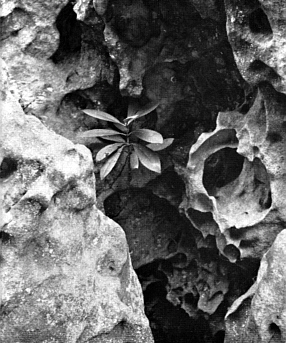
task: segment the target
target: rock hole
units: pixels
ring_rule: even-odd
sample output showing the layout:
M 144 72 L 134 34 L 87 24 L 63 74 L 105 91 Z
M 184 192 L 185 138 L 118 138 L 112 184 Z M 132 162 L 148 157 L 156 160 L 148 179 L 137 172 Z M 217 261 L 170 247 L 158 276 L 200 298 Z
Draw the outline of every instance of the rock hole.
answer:
M 282 337 L 281 336 L 281 331 L 278 325 L 274 323 L 271 323 L 269 326 L 269 331 L 272 336 L 272 340 L 270 341 L 277 342 L 275 341 L 280 342 Z
M 252 62 L 249 67 L 249 71 L 255 73 L 259 74 L 260 76 L 261 81 L 263 80 L 276 81 L 280 79 L 280 77 L 275 70 L 263 62 L 259 60 L 256 60 Z
M 267 16 L 264 11 L 260 8 L 258 8 L 252 12 L 249 17 L 249 27 L 252 33 L 257 34 L 261 34 L 272 37 L 273 33 Z
M 2 242 L 2 244 L 11 244 L 13 242 L 14 238 L 13 236 L 6 232 L 2 231 L 0 231 L 0 239 Z
M 136 270 L 137 276 L 138 274 L 139 279 L 144 279 L 148 278 L 148 279 L 152 278 L 157 280 L 161 280 L 164 284 L 165 283 L 167 282 L 167 278 L 163 271 L 161 271 L 157 268 L 159 268 L 159 261 L 158 261 L 148 264 L 142 266 L 137 269 Z
M 205 160 L 204 167 L 203 180 L 203 184 L 209 195 L 214 195 L 217 188 L 221 188 L 225 186 L 233 181 L 238 178 L 242 170 L 244 162 L 244 157 L 238 154 L 235 149 L 229 148 L 225 148 L 218 151 L 211 155 Z
M 253 146 L 253 152 L 254 154 L 258 154 L 259 152 L 259 148 L 257 146 Z
M 230 262 L 234 263 L 238 260 L 240 259 L 240 253 L 239 249 L 232 244 L 229 244 L 224 248 L 223 253 L 229 260 Z
M 12 175 L 17 169 L 17 161 L 11 158 L 7 157 L 5 157 L 2 162 L 0 168 L 0 179 L 5 179 Z
M 61 10 L 56 20 L 56 26 L 60 34 L 60 41 L 59 46 L 55 53 L 53 54 L 51 58 L 54 63 L 57 63 L 65 59 L 66 55 L 77 52 L 81 50 L 81 37 L 82 31 L 81 26 L 79 21 L 77 21 L 76 14 L 73 10 L 73 4 L 70 2 Z
M 188 216 L 192 223 L 196 228 L 200 228 L 206 225 L 207 226 L 213 227 L 215 229 L 219 227 L 213 218 L 213 216 L 211 212 L 203 212 L 190 208 L 189 208 L 187 214 L 188 212 Z

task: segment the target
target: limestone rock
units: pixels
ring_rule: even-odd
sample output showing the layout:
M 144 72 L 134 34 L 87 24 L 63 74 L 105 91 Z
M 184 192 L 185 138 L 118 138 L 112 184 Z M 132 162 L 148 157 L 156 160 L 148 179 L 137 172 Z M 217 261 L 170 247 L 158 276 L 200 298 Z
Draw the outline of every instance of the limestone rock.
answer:
M 286 150 L 286 137 L 284 128 L 285 124 L 283 113 L 286 107 L 286 99 L 284 95 L 275 91 L 269 84 L 260 85 L 259 90 L 253 105 L 246 114 L 237 111 L 220 113 L 217 120 L 217 127 L 214 132 L 202 134 L 191 149 L 186 170 L 178 169 L 184 177 L 187 189 L 186 197 L 181 206 L 194 225 L 206 235 L 211 234 L 217 236 L 217 244 L 222 253 L 234 262 L 240 258 L 251 257 L 260 258 L 271 245 L 277 234 L 282 230 L 281 219 L 285 220 L 286 212 L 286 206 L 284 193 L 286 178 L 286 166 L 285 162 Z
M 263 343 L 274 342 L 281 343 L 286 341 L 286 328 L 285 290 L 286 268 L 285 269 L 286 253 L 286 230 L 283 230 L 277 237 L 271 248 L 264 256 L 261 263 L 256 282 L 255 291 L 251 303 L 245 301 L 243 295 L 242 304 L 238 307 L 237 312 L 229 313 L 227 317 L 227 333 L 225 343 L 250 342 L 248 341 Z M 236 332 L 240 334 L 237 335 L 233 334 Z
M 237 0 L 227 0 L 225 2 L 227 17 L 227 30 L 230 43 L 232 47 L 237 65 L 242 75 L 250 84 L 255 85 L 263 81 L 267 81 L 272 84 L 277 91 L 286 93 L 286 76 L 285 72 L 286 56 L 285 51 L 286 41 L 285 2 L 282 0 L 259 0 L 244 2 Z
M 143 189 L 133 189 L 135 190 L 118 191 L 105 200 L 105 213 L 121 225 L 126 233 L 132 259 L 132 263 L 138 274 L 145 294 L 152 293 L 152 288 L 156 285 L 161 284 L 166 293 L 165 298 L 178 309 L 180 308 L 183 314 L 187 314 L 193 320 L 200 320 L 204 315 L 209 316 L 213 315 L 219 307 L 231 301 L 230 296 L 234 281 L 239 284 L 242 279 L 244 283 L 248 283 L 249 275 L 244 274 L 245 265 L 240 268 L 220 258 L 214 237 L 210 235 L 206 238 L 187 221 L 182 218 L 176 208 L 172 206 L 165 200 Z M 251 273 L 250 263 L 247 263 L 247 273 Z M 153 312 L 150 310 L 151 317 Z
M 48 126 L 57 132 L 75 141 L 75 133 L 80 126 L 85 126 L 81 106 L 74 108 L 74 104 L 79 102 L 79 98 L 88 105 L 97 106 L 90 100 L 88 95 L 80 96 L 78 92 L 103 84 L 114 84 L 114 67 L 108 58 L 98 37 L 102 36 L 102 24 L 94 19 L 93 26 L 84 25 L 76 19 L 76 14 L 73 10 L 73 5 L 67 1 L 52 1 L 48 3 L 41 0 L 20 3 L 8 1 L 1 2 L 1 37 L 0 48 L 1 56 L 7 64 L 11 80 L 11 89 L 17 96 L 26 114 L 32 114 L 38 117 Z M 67 101 L 62 105 L 63 100 L 67 96 L 71 97 L 67 107 Z
M 24 114 L 19 104 L 8 90 L 9 85 L 3 69 L 1 95 L 2 132 L 1 139 L 1 181 L 3 215 L 1 225 L 1 311 L 0 315 L 1 329 L 1 340 L 10 343 L 18 341 L 41 342 L 123 342 L 130 340 L 143 343 L 153 341 L 147 318 L 144 313 L 142 291 L 136 275 L 132 268 L 125 235 L 120 226 L 108 218 L 95 207 L 95 181 L 93 173 L 93 165 L 90 152 L 83 145 L 77 145 L 47 129 L 36 117 Z

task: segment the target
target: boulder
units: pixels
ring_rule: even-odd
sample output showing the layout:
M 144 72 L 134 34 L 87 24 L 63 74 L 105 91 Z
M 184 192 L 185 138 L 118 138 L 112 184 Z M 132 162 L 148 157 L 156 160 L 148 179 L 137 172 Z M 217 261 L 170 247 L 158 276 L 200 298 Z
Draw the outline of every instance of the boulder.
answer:
M 227 332 L 224 343 L 254 342 L 265 343 L 273 342 L 278 343 L 286 341 L 286 319 L 285 288 L 286 270 L 285 266 L 286 256 L 286 230 L 283 230 L 277 237 L 272 246 L 262 259 L 256 282 L 248 292 L 237 300 L 229 310 L 226 316 L 226 322 Z M 252 298 L 251 302 L 248 300 Z
M 87 148 L 81 145 L 75 145 L 70 141 L 48 129 L 36 117 L 24 114 L 16 98 L 10 93 L 6 70 L 2 62 L 3 70 L 1 89 L 1 112 L 2 116 L 1 157 L 2 220 L 0 233 L 1 247 L 0 263 L 1 267 L 1 341 L 9 343 L 27 341 L 32 342 L 64 342 L 68 343 L 95 342 L 153 342 L 148 320 L 144 313 L 143 298 L 140 284 L 132 267 L 125 235 L 121 227 L 106 216 L 96 208 L 95 183 L 91 154 Z

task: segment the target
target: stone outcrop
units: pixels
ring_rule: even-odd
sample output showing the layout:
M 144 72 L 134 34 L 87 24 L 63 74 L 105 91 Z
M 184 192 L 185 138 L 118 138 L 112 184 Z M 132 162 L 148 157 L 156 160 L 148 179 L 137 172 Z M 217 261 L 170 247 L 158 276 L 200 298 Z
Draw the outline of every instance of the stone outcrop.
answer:
M 286 270 L 285 265 L 286 255 L 286 230 L 283 230 L 277 237 L 269 251 L 263 256 L 255 284 L 250 291 L 235 302 L 226 315 L 227 333 L 225 343 L 251 342 L 259 342 L 263 343 L 274 342 L 280 343 L 285 342 L 286 338 L 285 295 L 285 288 Z M 252 298 L 251 302 L 248 300 Z
M 200 323 L 204 323 L 206 316 L 209 321 L 204 324 L 206 337 L 214 337 L 223 327 L 223 309 L 231 305 L 235 295 L 234 288 L 246 291 L 252 282 L 251 276 L 255 267 L 249 262 L 243 263 L 237 266 L 221 258 L 218 253 L 215 237 L 209 234 L 206 238 L 187 220 L 180 216 L 178 209 L 170 205 L 167 200 L 155 196 L 152 192 L 137 188 L 137 189 L 116 192 L 105 201 L 104 205 L 106 214 L 120 224 L 125 230 L 134 268 L 136 269 L 138 275 L 145 294 L 146 304 L 146 312 L 152 322 L 161 321 L 163 326 L 153 328 L 154 337 L 160 334 L 170 336 L 175 329 L 171 324 L 165 328 L 163 324 L 164 320 L 160 319 L 160 316 L 166 316 L 166 322 L 174 316 L 184 323 L 186 314 L 189 318 L 189 329 L 197 339 L 202 335 Z M 181 336 L 178 332 L 174 342 Z M 172 182 L 171 174 L 168 181 Z M 170 304 L 174 305 L 173 312 Z
M 1 269 L 5 280 L 4 305 L 1 315 L 3 331 L 9 341 L 8 327 L 14 322 L 14 332 L 32 342 L 48 339 L 100 342 L 152 341 L 142 306 L 142 297 L 127 253 L 127 243 L 145 295 L 145 310 L 150 320 L 155 341 L 172 343 L 201 342 L 223 342 L 225 330 L 227 343 L 285 340 L 284 309 L 280 308 L 284 278 L 283 262 L 285 258 L 283 251 L 286 210 L 285 190 L 286 180 L 285 16 L 285 6 L 282 0 L 172 0 L 81 0 L 57 2 L 5 1 L 1 4 L 0 26 L 1 30 L 0 51 L 10 75 L 9 88 L 19 103 L 7 92 L 1 93 L 9 104 L 7 124 L 1 169 L 1 181 L 4 197 L 4 212 L 1 218 Z M 133 127 L 155 129 L 165 137 L 175 137 L 173 144 L 161 154 L 162 174 L 158 175 L 142 167 L 132 173 L 121 159 L 106 180 L 93 182 L 102 165 L 91 161 L 89 151 L 76 143 L 83 143 L 91 150 L 93 161 L 103 142 L 99 140 L 78 140 L 78 132 L 96 128 L 109 128 L 108 124 L 85 115 L 81 109 L 101 109 L 123 120 L 129 103 L 145 104 L 151 101 L 161 102 L 156 110 L 136 122 Z M 127 240 L 119 227 L 95 207 L 95 203 L 123 227 Z M 257 282 L 253 285 L 261 258 L 262 262 Z
M 91 26 L 87 26 L 76 20 L 76 15 L 73 10 L 73 5 L 67 1 L 52 1 L 48 3 L 38 0 L 33 2 L 25 2 L 21 3 L 8 1 L 4 1 L 1 5 L 1 42 L 0 46 L 1 56 L 7 64 L 11 81 L 11 89 L 19 98 L 20 103 L 26 114 L 31 114 L 37 116 L 49 127 L 58 133 L 70 139 L 75 140 L 75 133 L 79 128 L 91 125 L 80 110 L 92 105 L 88 90 L 93 87 L 102 89 L 102 93 L 106 92 L 115 81 L 115 69 L 105 52 L 102 43 L 101 25 L 95 17 Z
M 204 235 L 212 234 L 217 236 L 217 244 L 221 252 L 233 262 L 237 259 L 246 257 L 261 258 L 265 251 L 270 247 L 276 236 L 283 228 L 281 224 L 285 221 L 286 209 L 284 190 L 286 186 L 286 167 L 285 163 L 286 147 L 285 123 L 283 114 L 286 108 L 286 97 L 282 94 L 275 91 L 270 85 L 260 84 L 254 103 L 248 112 L 244 114 L 238 111 L 220 113 L 217 120 L 217 127 L 214 132 L 202 134 L 196 143 L 192 146 L 187 167 L 182 173 L 186 183 L 186 197 L 181 205 L 185 212 L 196 228 L 202 231 Z
M 286 74 L 285 70 L 286 58 L 285 54 L 286 38 L 285 5 L 284 0 L 255 0 L 249 1 L 229 0 L 225 0 L 226 11 L 227 15 L 227 30 L 229 39 L 237 65 L 240 70 L 241 74 L 249 84 L 256 85 L 261 82 L 266 81 L 272 84 L 277 91 L 284 93 L 286 92 Z
M 91 156 L 87 148 L 81 145 L 77 145 L 47 129 L 36 117 L 24 114 L 17 100 L 9 91 L 7 76 L 3 73 L 1 79 L 1 112 L 2 118 L 1 149 L 1 162 L 2 218 L 0 235 L 1 243 L 0 266 L 1 270 L 1 341 L 9 343 L 18 341 L 41 342 L 115 342 L 153 342 L 148 320 L 144 313 L 142 292 L 136 274 L 132 268 L 125 235 L 121 228 L 97 209 L 95 205 L 95 181 Z

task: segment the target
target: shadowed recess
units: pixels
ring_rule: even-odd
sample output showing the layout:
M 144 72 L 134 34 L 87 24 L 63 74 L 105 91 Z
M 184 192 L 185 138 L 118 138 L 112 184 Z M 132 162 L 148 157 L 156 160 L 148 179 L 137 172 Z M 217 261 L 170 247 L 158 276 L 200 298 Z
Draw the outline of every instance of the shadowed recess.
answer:
M 12 175 L 17 169 L 17 161 L 12 158 L 6 157 L 5 157 L 2 162 L 0 168 L 0 179 L 5 179 Z
M 238 154 L 235 149 L 229 148 L 225 148 L 216 152 L 208 157 L 204 163 L 203 184 L 209 195 L 213 195 L 216 188 L 221 188 L 225 186 L 233 181 L 238 178 L 242 170 L 244 161 L 244 157 Z
M 255 34 L 262 34 L 268 36 L 272 36 L 273 32 L 267 16 L 264 11 L 260 8 L 258 8 L 252 12 L 249 16 L 249 26 L 251 31 Z
M 65 59 L 68 54 L 74 53 L 81 50 L 81 36 L 82 32 L 80 23 L 76 18 L 76 14 L 73 10 L 73 3 L 68 3 L 61 11 L 58 16 L 56 22 L 56 26 L 60 34 L 60 41 L 59 46 L 56 52 L 52 56 L 51 58 L 55 64 Z

